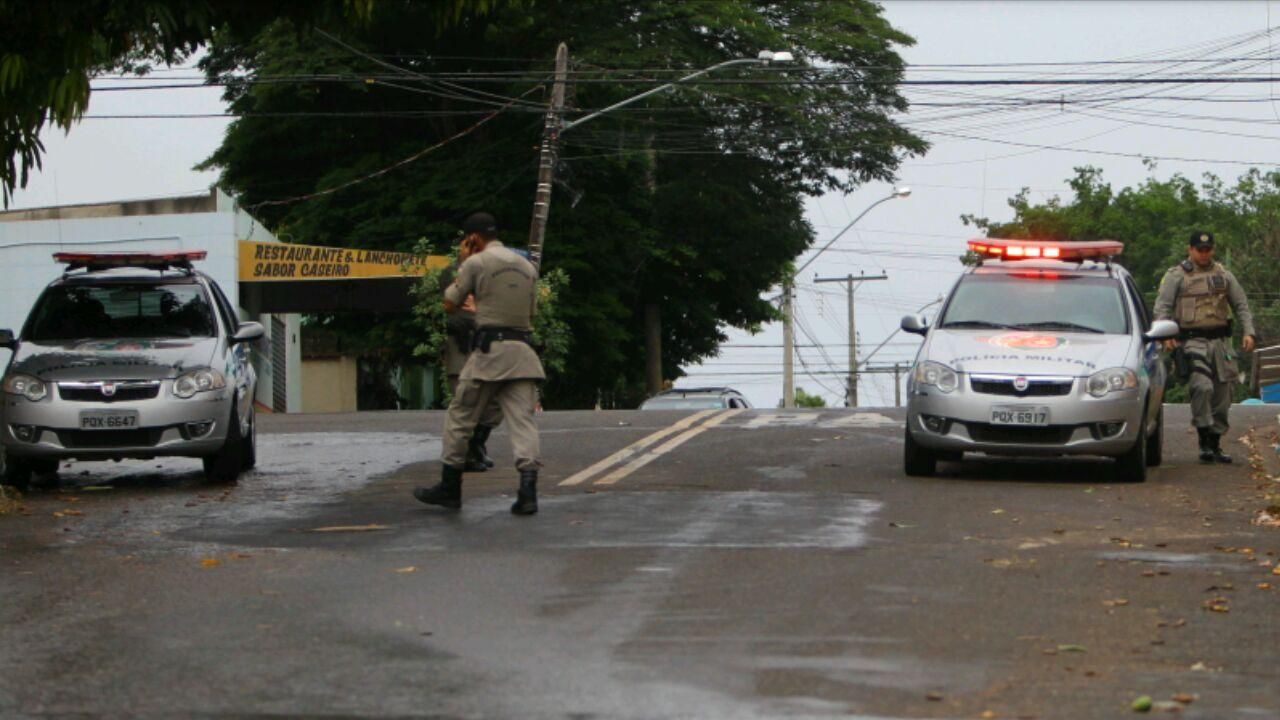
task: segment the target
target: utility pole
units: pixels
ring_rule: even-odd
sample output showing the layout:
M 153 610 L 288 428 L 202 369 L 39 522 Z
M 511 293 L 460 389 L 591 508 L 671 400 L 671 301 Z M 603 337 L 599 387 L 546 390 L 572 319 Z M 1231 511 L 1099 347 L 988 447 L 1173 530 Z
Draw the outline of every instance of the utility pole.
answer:
M 849 341 L 848 346 L 848 373 L 846 401 L 846 407 L 858 407 L 856 344 L 856 324 L 854 298 L 857 283 L 874 280 L 888 280 L 887 275 L 869 276 L 862 274 L 855 276 L 850 274 L 845 277 L 829 278 L 815 278 L 816 283 L 838 282 L 846 284 L 847 298 L 848 326 Z
M 783 408 L 795 408 L 794 379 L 794 341 L 792 305 L 793 299 L 793 285 L 790 277 L 784 279 L 782 301 L 783 325 L 783 344 L 784 348 L 783 369 L 784 374 L 783 385 Z
M 540 268 L 542 248 L 549 212 L 555 169 L 558 158 L 561 121 L 565 100 L 565 84 L 567 73 L 567 45 L 561 42 L 557 49 L 555 65 L 555 77 L 550 104 L 546 116 L 540 154 L 539 171 L 529 239 L 529 252 L 535 268 Z

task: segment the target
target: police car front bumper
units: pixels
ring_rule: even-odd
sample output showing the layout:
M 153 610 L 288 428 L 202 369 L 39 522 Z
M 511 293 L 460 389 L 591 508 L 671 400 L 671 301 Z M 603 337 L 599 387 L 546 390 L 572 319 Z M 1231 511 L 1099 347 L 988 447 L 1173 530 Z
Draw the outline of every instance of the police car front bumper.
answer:
M 228 389 L 201 393 L 190 399 L 174 398 L 165 386 L 155 398 L 114 403 L 78 402 L 63 399 L 56 391 L 37 403 L 12 394 L 0 394 L 0 441 L 9 455 L 28 458 L 97 460 L 121 458 L 148 458 L 164 456 L 204 457 L 215 453 L 225 444 L 235 391 Z M 136 413 L 136 425 L 128 428 L 84 429 L 83 413 L 101 412 Z
M 1076 378 L 1068 395 L 1041 397 L 1015 397 L 974 392 L 963 380 L 955 391 L 946 394 L 928 386 L 912 390 L 908 400 L 908 427 L 916 444 L 935 450 L 1033 456 L 1082 455 L 1119 456 L 1130 450 L 1141 434 L 1144 388 L 1138 388 L 1112 392 L 1101 398 L 1091 397 L 1084 388 L 1084 378 Z M 1048 412 L 1047 423 L 1034 425 L 995 423 L 993 415 L 996 409 L 1018 408 L 1030 412 Z

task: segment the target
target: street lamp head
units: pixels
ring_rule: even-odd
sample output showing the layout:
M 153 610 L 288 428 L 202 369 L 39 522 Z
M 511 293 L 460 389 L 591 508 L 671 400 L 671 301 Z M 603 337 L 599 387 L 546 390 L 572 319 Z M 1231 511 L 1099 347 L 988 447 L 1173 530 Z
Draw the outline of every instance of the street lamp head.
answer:
M 761 50 L 758 54 L 757 58 L 762 64 L 779 63 L 790 63 L 794 61 L 792 53 L 788 51 L 781 51 Z
M 911 188 L 907 187 L 899 187 L 894 189 L 893 197 L 905 198 L 911 196 Z

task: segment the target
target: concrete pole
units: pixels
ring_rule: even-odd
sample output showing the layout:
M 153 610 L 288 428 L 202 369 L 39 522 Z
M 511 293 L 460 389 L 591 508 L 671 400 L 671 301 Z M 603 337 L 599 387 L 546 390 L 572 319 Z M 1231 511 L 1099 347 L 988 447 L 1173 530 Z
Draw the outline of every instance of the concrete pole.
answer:
M 567 73 L 567 45 L 562 43 L 557 47 L 555 74 L 551 100 L 546 117 L 539 161 L 539 172 L 529 239 L 529 252 L 534 266 L 539 267 L 551 199 L 556 164 L 558 159 L 559 137 L 565 98 L 565 84 Z
M 784 280 L 782 301 L 783 325 L 783 408 L 795 408 L 794 377 L 794 365 L 793 302 L 793 278 L 789 277 Z

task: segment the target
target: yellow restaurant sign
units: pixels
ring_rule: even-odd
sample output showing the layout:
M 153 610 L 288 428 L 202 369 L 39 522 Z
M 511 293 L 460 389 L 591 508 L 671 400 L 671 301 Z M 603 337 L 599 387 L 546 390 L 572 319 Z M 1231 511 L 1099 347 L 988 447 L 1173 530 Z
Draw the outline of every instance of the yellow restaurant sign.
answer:
M 448 257 L 420 255 L 365 249 L 327 247 L 241 240 L 239 244 L 239 280 L 244 281 L 286 281 L 309 280 L 366 279 L 423 276 L 428 269 L 447 266 Z

